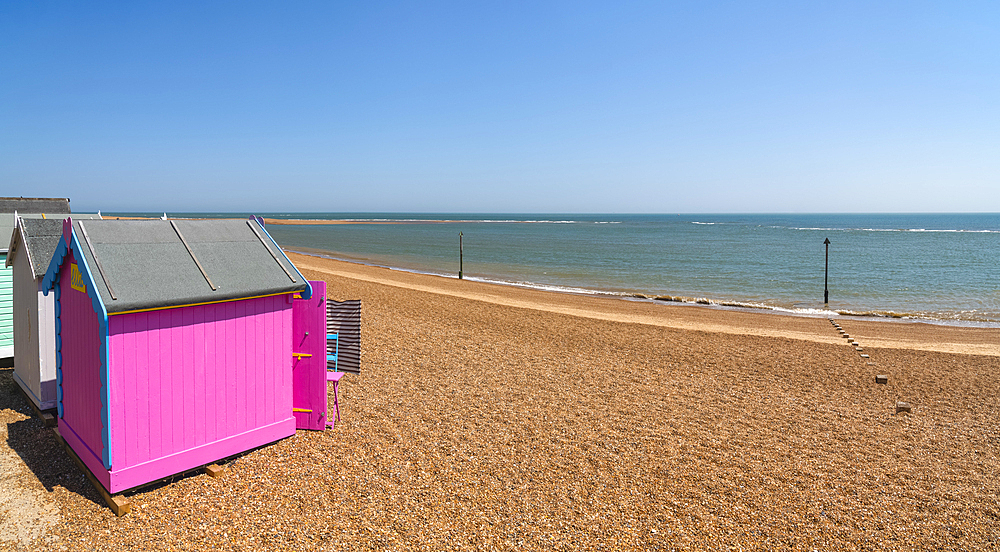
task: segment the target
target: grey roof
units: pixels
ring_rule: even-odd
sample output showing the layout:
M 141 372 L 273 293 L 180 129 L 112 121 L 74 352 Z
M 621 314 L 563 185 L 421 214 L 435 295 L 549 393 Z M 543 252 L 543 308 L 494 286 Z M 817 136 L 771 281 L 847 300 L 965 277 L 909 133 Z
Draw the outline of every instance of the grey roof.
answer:
M 0 213 L 13 213 L 16 211 L 19 213 L 39 213 L 70 214 L 69 198 L 35 198 L 13 197 L 0 197 Z
M 27 254 L 36 279 L 44 276 L 62 235 L 62 221 L 50 219 L 30 219 L 21 219 L 22 235 L 25 241 Z
M 11 242 L 14 228 L 16 226 L 15 213 L 0 212 L 0 253 L 7 251 L 8 246 Z M 67 213 L 60 212 L 37 212 L 31 213 L 27 212 L 23 212 L 19 210 L 16 215 L 23 219 L 32 219 L 36 218 L 62 220 L 68 217 Z M 71 216 L 75 219 L 80 218 L 88 219 L 101 218 L 100 214 L 84 214 L 78 213 Z M 0 198 L 0 200 L 5 199 L 9 198 Z
M 161 308 L 305 290 L 307 284 L 302 276 L 256 222 L 228 219 L 209 220 L 103 220 L 73 221 L 75 232 L 91 273 L 108 313 Z M 179 236 L 178 230 L 216 289 L 214 291 Z M 97 256 L 97 261 L 90 251 L 85 234 Z

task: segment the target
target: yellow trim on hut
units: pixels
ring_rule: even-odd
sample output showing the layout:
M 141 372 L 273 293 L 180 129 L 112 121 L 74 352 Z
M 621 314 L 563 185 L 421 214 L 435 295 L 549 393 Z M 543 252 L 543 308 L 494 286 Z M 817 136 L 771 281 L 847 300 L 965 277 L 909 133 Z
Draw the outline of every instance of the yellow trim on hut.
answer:
M 139 309 L 118 312 L 108 313 L 109 316 L 153 311 L 164 310 L 221 303 L 253 299 L 298 293 L 291 291 L 269 294 L 247 297 L 243 297 L 231 299 L 210 301 L 198 303 L 186 304 L 170 306 Z

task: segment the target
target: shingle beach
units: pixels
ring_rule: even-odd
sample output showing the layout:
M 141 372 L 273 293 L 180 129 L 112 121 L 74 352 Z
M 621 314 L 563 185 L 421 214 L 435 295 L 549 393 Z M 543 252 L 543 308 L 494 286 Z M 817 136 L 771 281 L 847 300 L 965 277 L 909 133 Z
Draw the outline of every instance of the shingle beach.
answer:
M 131 494 L 132 513 L 116 518 L 18 393 L 9 368 L 0 370 L 0 550 L 979 550 L 1000 549 L 1000 330 L 836 319 L 863 350 L 856 351 L 827 319 L 715 310 L 701 307 L 560 294 L 414 274 L 289 254 L 307 278 L 327 280 L 331 299 L 362 299 L 362 374 L 346 376 L 339 387 L 342 419 L 331 432 L 306 432 L 234 459 L 218 479 L 200 473 Z M 912 406 L 910 413 L 895 414 L 900 400 Z M 875 375 L 888 375 L 887 384 L 876 384 Z

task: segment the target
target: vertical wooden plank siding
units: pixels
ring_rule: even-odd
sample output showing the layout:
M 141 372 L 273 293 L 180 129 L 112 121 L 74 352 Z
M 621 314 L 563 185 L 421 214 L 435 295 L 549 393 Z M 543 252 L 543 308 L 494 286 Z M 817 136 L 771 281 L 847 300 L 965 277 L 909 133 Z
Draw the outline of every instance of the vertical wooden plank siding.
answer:
M 291 399 L 293 391 L 291 369 L 291 362 L 293 358 L 288 358 L 288 372 L 281 374 L 280 367 L 281 357 L 290 355 L 292 348 L 292 319 L 291 315 L 292 309 L 292 294 L 278 298 L 284 301 L 284 307 L 289 313 L 289 317 L 274 317 L 282 336 L 287 336 L 284 342 L 279 341 L 273 346 L 275 355 L 275 363 L 272 368 L 273 372 L 272 377 L 276 384 L 276 396 L 287 396 Z M 282 415 L 282 405 L 276 400 L 274 410 L 274 417 L 280 419 Z M 288 405 L 291 409 L 291 401 Z
M 89 294 L 71 288 L 71 271 L 69 267 L 77 261 L 71 251 L 64 260 L 66 268 L 60 272 L 60 316 L 59 323 L 62 357 L 62 418 L 59 423 L 67 425 L 83 442 L 98 460 L 102 459 L 103 441 L 102 437 L 103 425 L 101 414 L 102 402 L 101 390 L 100 323 Z
M 0 253 L 0 358 L 4 358 L 13 355 L 14 332 L 13 325 L 13 273 L 11 269 L 6 267 L 5 264 L 7 253 Z M 0 247 L 6 247 L 8 243 L 3 243 Z M 7 237 L 8 242 L 10 238 Z
M 275 390 L 273 380 L 268 372 L 264 380 L 264 410 L 265 416 L 270 417 L 273 415 L 273 401 L 272 397 Z M 264 356 L 265 362 L 264 367 L 265 371 L 270 372 L 270 366 L 273 361 L 272 346 L 271 341 L 263 338 L 262 343 L 264 347 Z M 270 317 L 265 317 L 263 327 L 265 335 L 270 335 L 275 332 L 274 321 Z M 291 349 L 289 347 L 289 358 Z
M 326 282 L 322 281 L 310 282 L 314 292 L 310 299 L 294 299 L 293 306 L 292 337 L 293 353 L 307 354 L 293 361 L 292 393 L 293 397 L 293 407 L 302 410 L 294 413 L 296 420 L 296 427 L 300 429 L 323 430 L 326 425 L 326 412 L 328 408 L 327 391 L 326 328 Z
M 264 337 L 264 327 L 262 318 L 263 306 L 262 302 L 254 302 L 247 306 L 249 310 L 253 313 L 254 319 L 257 323 L 248 324 L 248 328 L 254 337 L 253 342 L 249 344 L 253 347 L 255 357 L 264 359 L 264 349 L 262 341 Z M 254 393 L 247 405 L 251 415 L 247 418 L 252 421 L 253 426 L 260 424 L 264 417 L 262 411 L 265 407 L 264 398 L 265 393 L 264 388 L 264 383 L 257 378 L 251 378 Z
M 203 408 L 205 412 L 212 412 L 211 403 L 218 398 L 213 396 L 219 391 L 216 382 L 216 373 L 226 369 L 225 365 L 216 365 L 216 352 L 218 348 L 211 345 L 216 339 L 216 313 L 225 309 L 208 309 L 205 313 L 205 319 L 203 324 L 205 341 L 204 345 L 204 360 L 203 367 L 204 371 L 203 400 Z M 216 424 L 217 412 L 210 415 L 205 415 L 203 429 L 203 442 L 213 442 L 217 440 Z
M 13 278 L 13 292 L 12 303 L 14 342 L 14 375 L 17 382 L 27 391 L 35 404 L 41 408 L 52 408 L 54 395 L 47 398 L 43 396 L 41 383 L 43 379 L 54 379 L 54 370 L 51 378 L 43 378 L 40 356 L 40 347 L 38 331 L 39 300 L 38 285 L 27 258 L 27 250 L 23 238 L 19 240 L 11 269 Z M 48 406 L 43 406 L 44 402 L 49 402 Z
M 122 390 L 124 394 L 123 399 L 125 407 L 123 418 L 118 422 L 122 424 L 124 433 L 115 436 L 122 439 L 125 446 L 125 456 L 120 458 L 136 457 L 138 453 L 138 444 L 136 440 L 123 437 L 137 430 L 134 426 L 138 418 L 138 409 L 136 403 L 139 399 L 138 388 L 137 378 L 128 378 L 129 372 L 136 370 L 136 351 L 134 346 L 131 342 L 123 343 L 116 348 L 113 329 L 118 318 L 109 317 L 109 340 L 112 344 L 111 350 L 121 349 L 122 355 L 121 359 L 111 358 L 115 371 L 121 371 L 124 383 Z M 135 317 L 130 317 L 122 320 L 123 326 L 122 330 L 125 335 L 135 335 Z
M 140 430 L 135 433 L 136 449 L 140 457 L 151 458 L 149 436 L 152 424 L 142 424 L 141 420 L 150 420 L 150 393 L 148 377 L 153 372 L 147 372 L 147 377 L 134 378 L 136 382 L 136 393 L 132 401 L 136 406 L 136 418 L 132 420 L 136 426 L 145 425 L 146 432 Z M 147 363 L 147 370 L 155 370 L 154 364 L 157 357 L 150 357 L 141 352 L 149 350 L 148 341 L 149 326 L 148 321 L 148 313 L 136 313 L 134 331 L 135 342 L 134 349 L 134 364 L 130 364 L 126 369 L 133 374 L 140 363 Z
M 194 446 L 208 442 L 205 430 L 207 421 L 205 417 L 206 408 L 205 401 L 205 360 L 206 343 L 205 334 L 206 330 L 205 317 L 206 313 L 204 307 L 191 307 L 194 321 L 193 345 L 190 349 L 184 348 L 189 356 L 187 360 L 193 364 L 194 370 L 194 384 L 193 395 L 194 407 L 193 412 Z
M 164 347 L 162 352 L 170 356 L 171 362 L 167 366 L 168 370 L 164 370 L 161 380 L 171 396 L 170 411 L 171 415 L 169 419 L 171 424 L 173 437 L 169 442 L 169 447 L 165 446 L 165 450 L 184 450 L 184 426 L 183 419 L 184 389 L 176 374 L 183 374 L 182 367 L 183 354 L 173 345 Z M 182 309 L 172 309 L 164 313 L 171 319 L 168 328 L 172 329 L 164 339 L 164 344 L 170 344 L 170 339 L 175 337 L 177 333 L 182 332 L 184 321 L 184 314 Z
M 115 471 L 208 444 L 290 418 L 292 405 L 291 380 L 291 307 L 284 295 L 233 302 L 109 316 L 112 365 L 123 364 L 124 390 L 137 394 L 123 400 L 136 406 L 124 408 L 124 457 L 115 456 Z M 178 433 L 175 428 L 182 426 L 185 431 Z
M 223 419 L 223 429 L 230 427 L 236 427 L 236 413 L 233 407 L 238 402 L 237 393 L 236 373 L 232 370 L 225 370 L 225 401 L 231 407 L 226 409 Z M 235 324 L 226 324 L 225 342 L 234 343 L 236 337 Z M 227 366 L 234 366 L 238 361 L 235 352 L 229 347 L 226 351 L 226 356 L 225 361 Z M 236 317 L 236 302 L 225 303 L 226 307 L 226 317 L 232 319 Z
M 211 370 L 214 378 L 213 392 L 209 397 L 209 403 L 225 402 L 226 394 L 225 376 L 230 365 L 226 359 L 229 347 L 212 347 L 213 356 L 211 360 L 211 366 L 223 368 Z M 214 310 L 213 325 L 214 329 L 213 338 L 216 342 L 225 343 L 226 330 L 229 325 L 224 322 L 228 319 L 228 310 L 227 305 L 221 304 Z M 226 435 L 225 420 L 228 409 L 216 409 L 211 417 L 211 429 L 215 439 L 223 439 Z
M 253 304 L 253 311 L 255 319 L 258 323 L 252 324 L 252 332 L 255 337 L 253 344 L 256 356 L 261 359 L 266 359 L 264 344 L 263 340 L 266 332 L 265 320 L 262 315 L 264 306 L 262 302 L 257 302 Z M 266 394 L 264 378 L 254 378 L 254 391 L 253 402 L 248 403 L 248 407 L 254 411 L 253 425 L 262 424 L 266 416 L 264 409 L 266 408 L 265 399 Z
M 169 329 L 174 326 L 175 319 L 172 313 L 165 313 L 160 318 L 161 325 L 156 328 L 157 338 L 155 349 L 160 351 L 157 367 L 157 375 L 150 375 L 154 378 L 153 383 L 159 390 L 159 403 L 155 411 L 161 414 L 158 425 L 159 429 L 158 447 L 157 456 L 164 456 L 164 451 L 173 450 L 173 444 L 176 440 L 173 426 L 174 420 L 163 416 L 163 412 L 173 412 L 173 396 L 174 390 L 171 385 L 169 374 L 173 363 L 172 355 L 174 350 L 169 341 Z
M 195 428 L 195 405 L 194 401 L 195 387 L 195 367 L 192 359 L 194 355 L 193 349 L 196 330 L 194 326 L 194 309 L 179 309 L 183 313 L 180 341 L 174 343 L 179 357 L 176 362 L 181 369 L 179 374 L 181 379 L 177 384 L 183 389 L 181 409 L 178 413 L 178 418 L 183 420 L 184 430 L 182 437 L 181 450 L 192 448 L 195 444 L 194 432 Z
M 40 408 L 44 409 L 55 408 L 56 400 L 56 370 L 55 347 L 55 292 L 46 296 L 41 289 L 41 280 L 34 280 L 36 292 L 37 317 L 33 331 L 37 332 L 38 360 L 40 383 L 40 391 L 39 396 L 41 400 Z
M 163 410 L 162 399 L 163 389 L 156 374 L 163 374 L 163 356 L 158 354 L 150 358 L 151 367 L 150 380 L 148 380 L 149 408 L 151 418 L 149 426 L 149 453 L 152 458 L 158 458 L 162 456 L 162 446 L 163 440 L 161 428 L 163 420 L 161 414 Z M 170 319 L 164 316 L 164 320 L 155 319 L 151 320 L 147 334 L 149 351 L 163 351 L 165 347 L 161 347 L 160 338 L 161 328 L 158 324 Z
M 126 457 L 125 441 L 122 437 L 125 432 L 125 428 L 128 423 L 126 412 L 126 405 L 134 395 L 130 395 L 133 391 L 126 388 L 125 374 L 127 370 L 126 364 L 123 360 L 124 356 L 124 343 L 120 340 L 115 340 L 113 336 L 115 320 L 109 317 L 109 334 L 108 347 L 111 366 L 110 379 L 112 389 L 110 410 L 111 430 L 111 448 L 112 458 L 118 461 Z
M 235 315 L 234 339 L 230 341 L 236 345 L 234 365 L 239 366 L 244 365 L 247 354 L 246 313 L 246 301 L 234 302 Z M 241 432 L 246 430 L 247 408 L 247 398 L 249 390 L 246 373 L 238 371 L 231 371 L 236 385 L 239 391 L 235 397 L 235 419 L 230 423 Z

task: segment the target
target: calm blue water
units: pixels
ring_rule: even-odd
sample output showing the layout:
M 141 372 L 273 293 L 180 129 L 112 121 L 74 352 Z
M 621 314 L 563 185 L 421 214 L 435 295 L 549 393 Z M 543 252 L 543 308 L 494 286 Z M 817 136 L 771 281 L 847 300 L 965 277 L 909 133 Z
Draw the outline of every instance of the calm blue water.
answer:
M 823 313 L 824 239 L 829 239 L 829 309 L 844 314 L 897 317 L 1000 327 L 1000 214 L 832 215 L 525 215 L 301 213 L 296 214 L 258 213 L 273 218 L 345 219 L 399 222 L 403 224 L 271 225 L 267 229 L 285 249 L 324 254 L 331 257 L 434 274 L 458 276 L 460 231 L 464 237 L 464 273 L 466 278 L 579 292 L 664 297 L 739 307 L 764 308 L 811 314 Z

